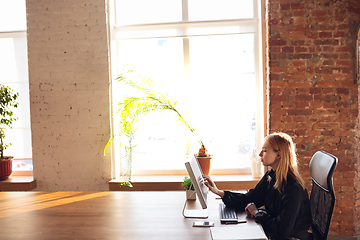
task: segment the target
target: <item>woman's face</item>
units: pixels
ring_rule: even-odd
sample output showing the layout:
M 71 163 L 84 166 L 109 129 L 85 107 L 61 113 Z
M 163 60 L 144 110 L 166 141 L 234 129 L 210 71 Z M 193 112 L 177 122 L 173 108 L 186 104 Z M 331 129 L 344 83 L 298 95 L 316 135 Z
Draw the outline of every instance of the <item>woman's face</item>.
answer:
M 275 152 L 271 146 L 266 142 L 265 142 L 262 147 L 262 150 L 259 155 L 261 158 L 261 162 L 262 162 L 264 166 L 269 166 L 276 170 L 279 163 L 280 157 L 279 152 Z

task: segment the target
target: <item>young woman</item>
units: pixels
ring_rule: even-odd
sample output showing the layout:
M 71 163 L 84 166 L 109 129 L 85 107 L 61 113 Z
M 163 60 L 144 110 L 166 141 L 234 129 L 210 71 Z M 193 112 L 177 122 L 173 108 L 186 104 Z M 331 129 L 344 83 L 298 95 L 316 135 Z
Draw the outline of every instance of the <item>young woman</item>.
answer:
M 290 239 L 298 239 L 305 240 L 312 239 L 308 231 L 312 222 L 308 194 L 303 180 L 296 169 L 296 156 L 295 147 L 290 136 L 284 133 L 273 133 L 265 138 L 262 150 L 259 155 L 264 166 L 271 167 L 255 187 L 245 194 L 219 190 L 209 176 L 204 176 L 207 185 L 212 192 L 220 196 L 226 205 L 240 211 L 245 211 L 249 214 L 255 217 L 256 222 L 261 223 L 265 232 L 271 240 Z

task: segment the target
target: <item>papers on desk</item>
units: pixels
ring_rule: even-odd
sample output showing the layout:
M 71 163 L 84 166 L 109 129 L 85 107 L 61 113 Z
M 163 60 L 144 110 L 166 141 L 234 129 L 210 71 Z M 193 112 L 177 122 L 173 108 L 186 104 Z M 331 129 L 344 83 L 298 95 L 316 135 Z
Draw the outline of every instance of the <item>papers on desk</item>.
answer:
M 238 224 L 240 225 L 236 225 L 225 227 L 215 227 L 210 229 L 212 238 L 214 240 L 241 240 L 245 239 L 256 240 L 267 240 L 267 238 L 261 227 L 261 226 L 256 225 L 250 226 L 246 224 Z

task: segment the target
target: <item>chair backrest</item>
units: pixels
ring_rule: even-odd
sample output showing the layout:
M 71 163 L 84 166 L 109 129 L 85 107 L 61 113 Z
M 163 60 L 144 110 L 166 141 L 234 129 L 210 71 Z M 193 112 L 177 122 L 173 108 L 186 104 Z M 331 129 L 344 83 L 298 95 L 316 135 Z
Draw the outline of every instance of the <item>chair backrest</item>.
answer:
M 322 151 L 317 151 L 313 156 L 309 164 L 312 181 L 312 188 L 310 197 L 311 213 L 313 221 L 312 228 L 313 233 L 317 239 L 322 240 L 326 240 L 328 233 L 330 224 L 335 202 L 335 197 L 333 183 L 333 174 L 338 161 L 336 157 L 330 154 L 326 153 Z

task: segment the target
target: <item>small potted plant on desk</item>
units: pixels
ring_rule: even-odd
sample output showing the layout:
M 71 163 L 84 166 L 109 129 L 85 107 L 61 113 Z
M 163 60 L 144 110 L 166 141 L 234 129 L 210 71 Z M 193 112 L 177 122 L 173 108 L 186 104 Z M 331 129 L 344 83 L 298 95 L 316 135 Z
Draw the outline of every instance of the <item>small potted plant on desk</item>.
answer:
M 4 156 L 4 152 L 12 143 L 4 143 L 5 133 L 5 128 L 11 128 L 13 122 L 17 120 L 14 115 L 12 108 L 17 108 L 18 106 L 17 100 L 19 95 L 18 93 L 13 93 L 12 88 L 0 84 L 0 180 L 4 180 L 8 178 L 12 173 L 12 162 L 13 156 Z
M 187 200 L 196 200 L 196 197 L 195 190 L 190 178 L 186 176 L 185 176 L 182 184 L 181 185 L 186 191 L 186 196 Z

